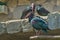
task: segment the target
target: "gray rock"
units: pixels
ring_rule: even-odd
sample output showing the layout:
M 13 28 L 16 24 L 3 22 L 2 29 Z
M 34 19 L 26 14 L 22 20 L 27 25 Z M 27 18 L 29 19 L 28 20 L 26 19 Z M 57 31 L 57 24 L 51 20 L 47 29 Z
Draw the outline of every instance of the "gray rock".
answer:
M 21 31 L 21 22 L 19 21 L 15 22 L 9 22 L 11 23 L 7 24 L 7 28 L 6 26 L 7 29 L 7 32 L 10 33 L 16 33 L 20 31 Z
M 48 27 L 53 30 L 56 29 L 60 29 L 60 13 L 56 13 L 54 14 L 52 13 L 48 15 Z
M 5 31 L 3 26 L 4 26 L 1 22 L 0 25 L 0 34 L 3 34 Z
M 33 29 L 30 23 L 28 22 L 24 22 L 26 23 L 22 22 L 23 26 L 22 24 L 23 32 L 26 32 L 33 31 Z

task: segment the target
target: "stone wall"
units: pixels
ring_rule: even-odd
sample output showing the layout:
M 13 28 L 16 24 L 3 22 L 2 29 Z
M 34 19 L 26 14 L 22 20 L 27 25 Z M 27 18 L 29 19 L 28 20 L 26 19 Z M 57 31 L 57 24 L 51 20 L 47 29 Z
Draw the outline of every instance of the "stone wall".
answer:
M 5 33 L 10 33 L 10 34 L 19 32 L 23 31 L 24 32 L 28 32 L 33 30 L 33 29 L 29 23 L 28 24 L 28 19 L 18 19 L 16 20 L 11 20 L 3 22 L 0 22 L 0 34 Z
M 60 29 L 60 12 L 53 12 L 48 15 L 48 20 L 47 18 L 48 22 L 47 20 L 48 24 L 48 27 L 53 30 L 56 29 Z

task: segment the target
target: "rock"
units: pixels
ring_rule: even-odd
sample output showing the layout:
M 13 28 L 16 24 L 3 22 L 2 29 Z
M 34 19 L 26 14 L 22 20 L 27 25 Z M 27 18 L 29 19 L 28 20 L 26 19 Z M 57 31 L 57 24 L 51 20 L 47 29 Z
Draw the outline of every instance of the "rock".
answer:
M 27 22 L 28 21 L 27 19 L 10 20 L 5 22 L 1 22 L 3 29 L 1 28 L 1 29 L 4 30 L 5 33 L 16 33 L 22 31 L 22 24 L 24 24 L 22 22 L 24 22 L 24 21 Z M 21 23 L 22 23 L 22 24 Z
M 3 26 L 4 26 L 1 22 L 0 24 L 0 34 L 3 34 L 4 32 L 5 31 Z
M 33 31 L 33 29 L 30 23 L 29 22 L 25 23 L 27 22 L 23 23 L 22 28 L 23 28 L 23 32 L 28 32 Z M 24 24 L 25 24 L 25 25 L 24 26 Z
M 53 12 L 49 14 L 48 17 L 48 27 L 53 30 L 56 29 L 60 29 L 60 13 L 58 12 Z
M 20 25 L 21 25 L 19 21 L 17 22 L 12 22 L 6 25 L 8 26 L 5 28 L 7 28 L 7 32 L 10 33 L 15 33 L 19 32 L 21 28 Z

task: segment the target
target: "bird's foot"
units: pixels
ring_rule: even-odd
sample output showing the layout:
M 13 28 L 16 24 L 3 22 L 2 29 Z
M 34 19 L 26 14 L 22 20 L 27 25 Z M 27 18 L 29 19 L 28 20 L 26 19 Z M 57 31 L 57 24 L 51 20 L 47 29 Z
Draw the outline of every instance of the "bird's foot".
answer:
M 39 32 L 36 32 L 36 36 L 40 36 L 41 35 L 41 31 L 37 31 Z

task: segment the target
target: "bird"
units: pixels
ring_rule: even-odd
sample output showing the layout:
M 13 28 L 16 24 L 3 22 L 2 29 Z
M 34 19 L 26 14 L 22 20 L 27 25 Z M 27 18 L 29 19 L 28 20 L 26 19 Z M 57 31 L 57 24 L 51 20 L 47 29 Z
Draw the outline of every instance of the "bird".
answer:
M 27 16 L 29 18 L 29 22 L 35 30 L 36 30 L 38 31 L 34 34 L 39 35 L 40 34 L 40 30 L 43 30 L 41 31 L 45 33 L 49 32 L 47 31 L 51 29 L 48 28 L 48 23 L 42 18 L 38 16 L 34 16 L 32 12 Z
M 33 18 L 32 19 L 30 22 L 33 28 L 39 31 L 36 32 L 36 35 L 39 35 L 40 34 L 40 30 L 41 30 L 45 33 L 49 32 L 47 31 L 51 29 L 48 28 L 48 25 L 46 21 L 40 17 L 38 16 L 37 16 Z
M 34 8 L 34 3 L 32 3 L 32 7 L 31 8 L 33 9 L 22 18 L 29 18 L 29 22 L 36 31 L 37 29 L 36 35 L 39 35 L 40 34 L 40 30 L 41 30 L 45 33 L 49 32 L 47 31 L 51 29 L 48 28 L 48 25 L 46 21 L 42 18 L 38 16 L 34 16 L 35 7 L 34 9 L 33 6 Z M 40 9 L 38 10 L 42 13 L 46 12 L 44 13 L 48 13 L 47 12 L 43 11 L 40 11 Z M 39 12 L 39 14 L 40 14 L 40 13 Z
M 32 11 L 31 7 L 28 7 L 24 9 L 22 13 L 21 19 L 25 19 L 24 18 L 28 13 Z
M 21 19 L 22 19 L 26 18 L 27 16 L 29 14 L 35 11 L 35 4 L 33 2 L 32 4 L 23 10 L 22 13 Z M 26 17 L 25 17 L 25 16 L 26 16 Z
M 37 14 L 39 14 L 41 16 L 47 16 L 50 12 L 46 9 L 40 4 L 39 3 L 36 7 Z

